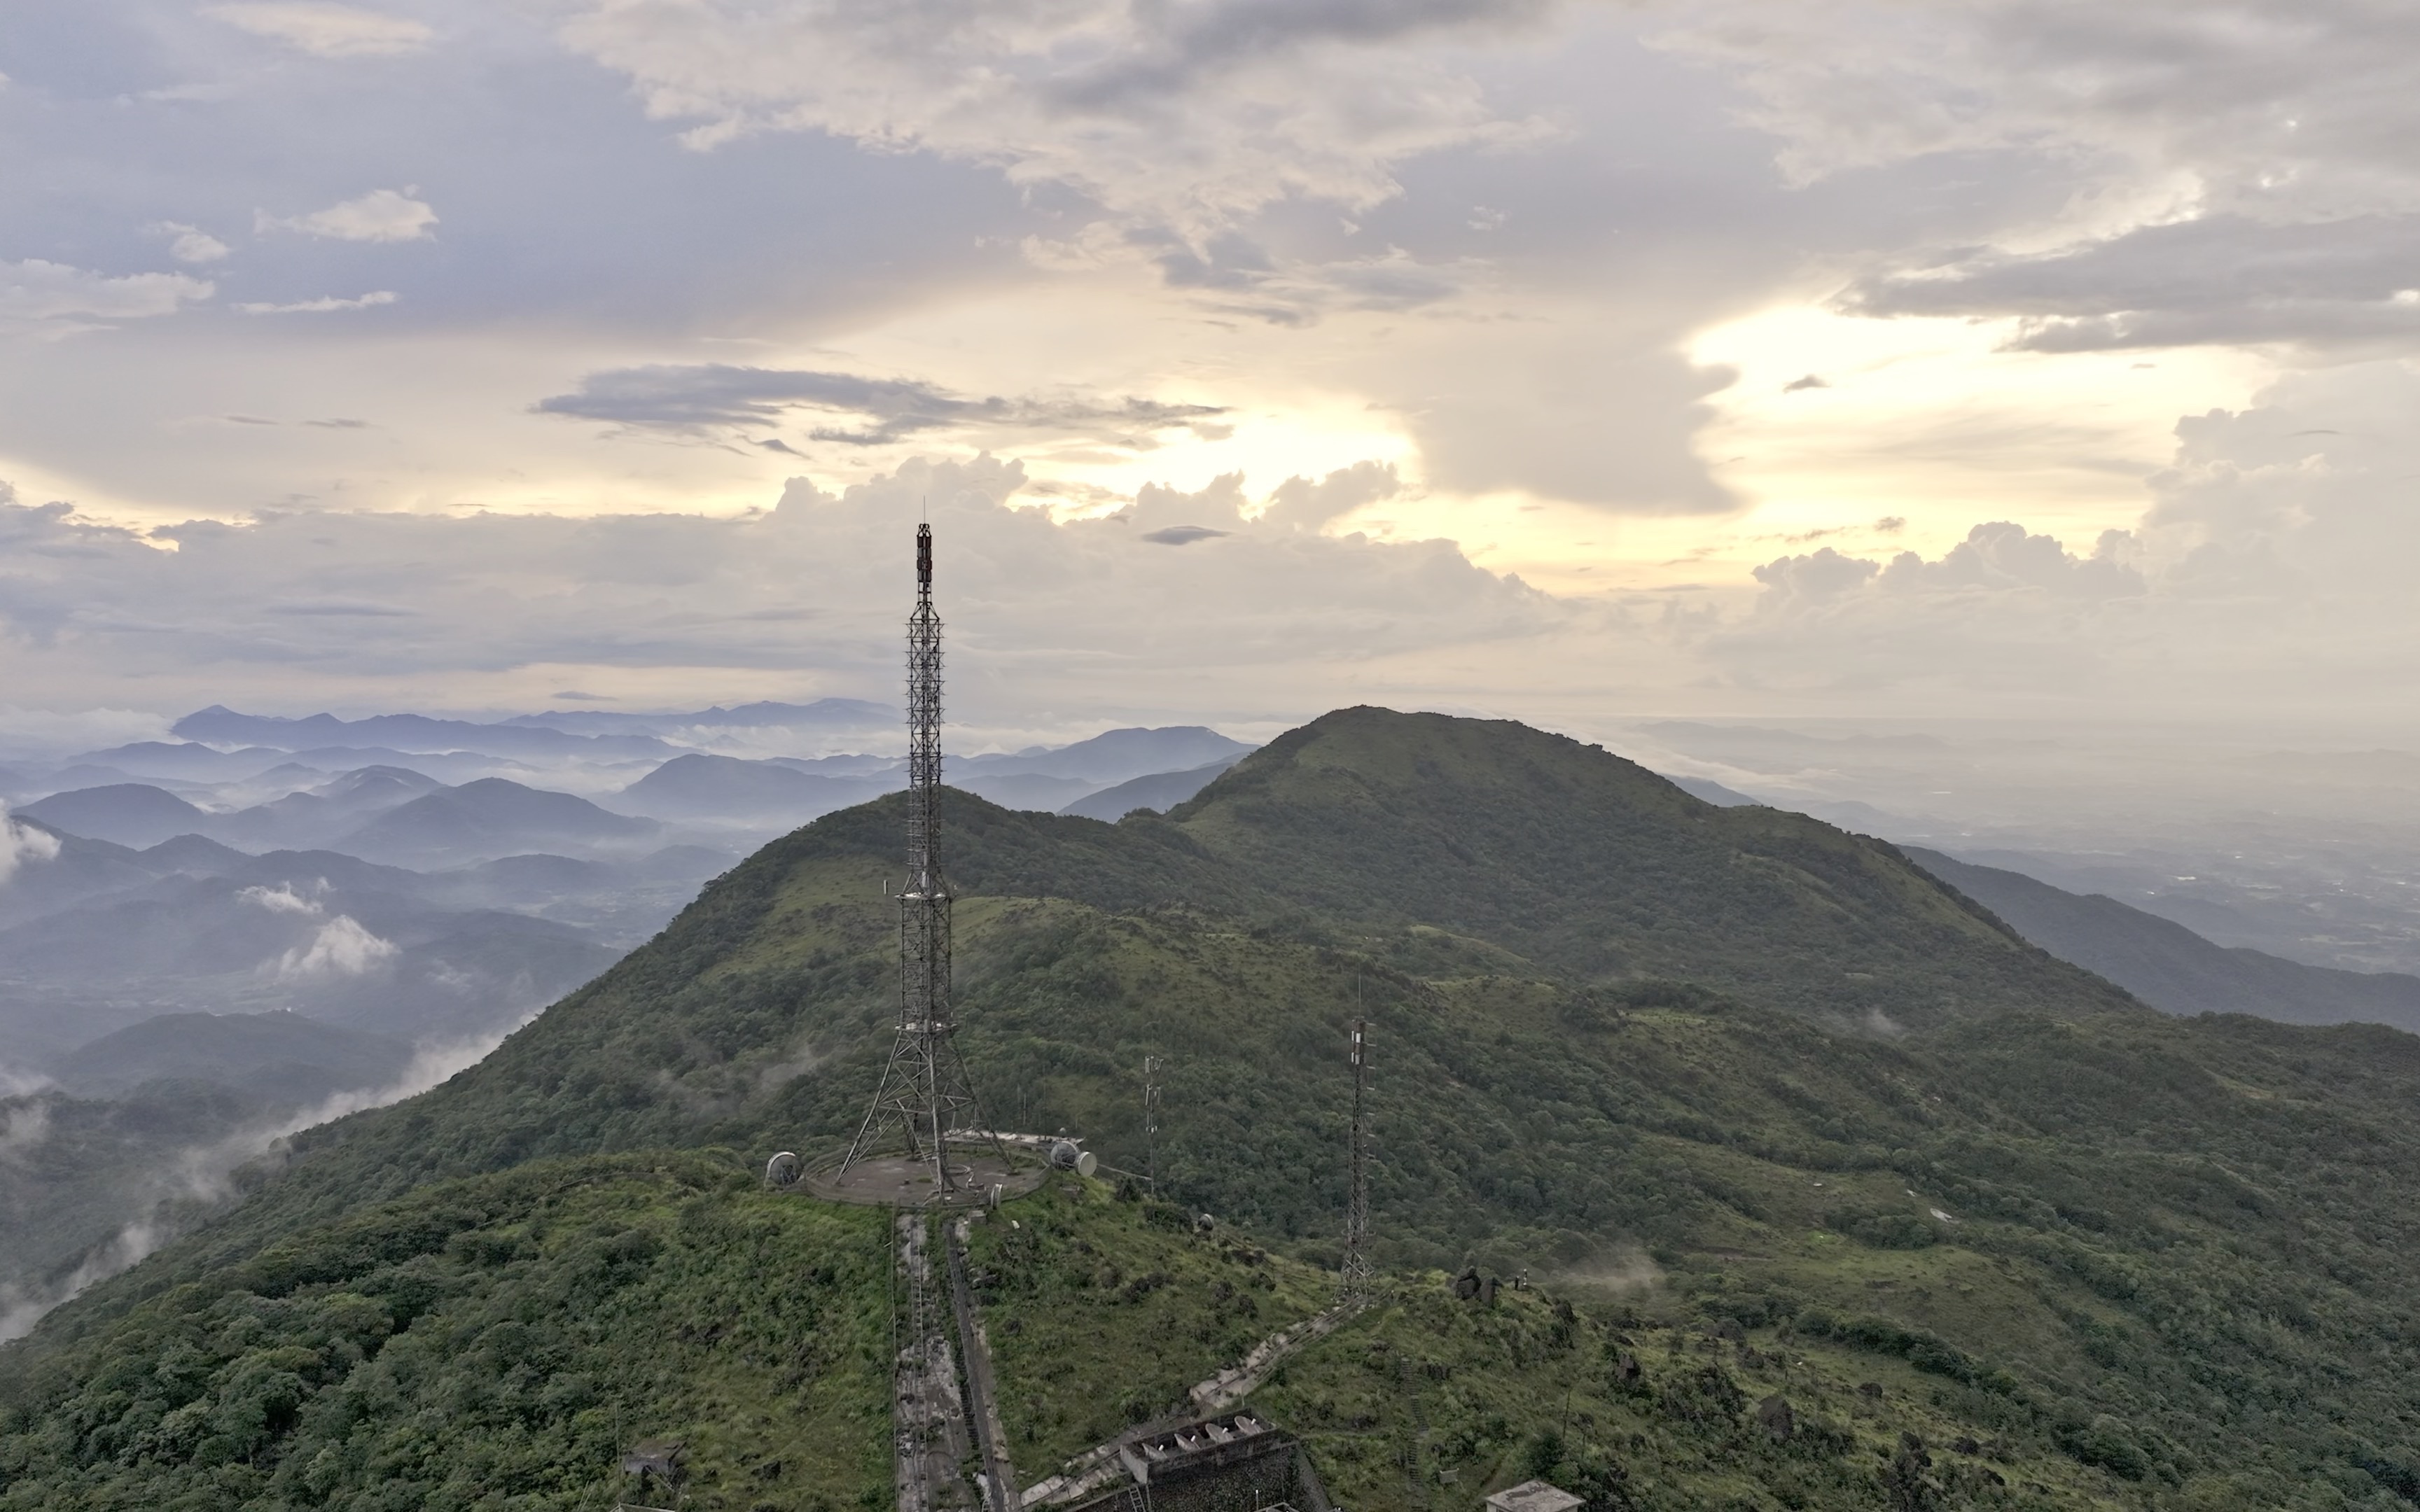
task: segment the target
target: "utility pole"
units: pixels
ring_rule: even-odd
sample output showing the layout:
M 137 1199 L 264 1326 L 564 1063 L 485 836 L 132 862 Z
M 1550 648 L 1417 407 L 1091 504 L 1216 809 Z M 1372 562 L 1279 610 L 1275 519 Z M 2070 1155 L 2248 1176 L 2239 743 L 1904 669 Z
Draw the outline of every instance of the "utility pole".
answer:
M 1350 1027 L 1350 1063 L 1355 1076 L 1350 1134 L 1350 1187 L 1340 1291 L 1344 1302 L 1366 1301 L 1373 1275 L 1368 1254 L 1369 1216 L 1365 1141 L 1366 1021 L 1357 1016 Z

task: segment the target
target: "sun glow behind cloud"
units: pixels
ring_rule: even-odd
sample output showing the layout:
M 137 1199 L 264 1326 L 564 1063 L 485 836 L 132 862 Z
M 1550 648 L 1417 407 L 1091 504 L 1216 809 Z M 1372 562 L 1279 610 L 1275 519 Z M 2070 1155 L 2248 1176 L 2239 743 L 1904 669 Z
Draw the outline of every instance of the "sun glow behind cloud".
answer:
M 2146 509 L 2146 481 L 2173 461 L 2179 415 L 2242 405 L 2276 374 L 2273 363 L 2237 348 L 2042 354 L 2006 350 L 2013 322 L 1908 317 L 1876 320 L 1813 306 L 1784 306 L 1704 331 L 1691 345 L 1694 361 L 1735 371 L 1736 379 L 1710 400 L 1714 414 L 1695 439 L 1704 462 L 1750 506 L 1716 536 L 1764 561 L 1776 538 L 1812 539 L 1808 532 L 1855 532 L 1879 518 L 1904 521 L 1888 533 L 1899 547 L 1931 552 L 1961 539 L 1977 520 L 2009 518 L 2087 544 L 2103 530 L 2132 528 Z

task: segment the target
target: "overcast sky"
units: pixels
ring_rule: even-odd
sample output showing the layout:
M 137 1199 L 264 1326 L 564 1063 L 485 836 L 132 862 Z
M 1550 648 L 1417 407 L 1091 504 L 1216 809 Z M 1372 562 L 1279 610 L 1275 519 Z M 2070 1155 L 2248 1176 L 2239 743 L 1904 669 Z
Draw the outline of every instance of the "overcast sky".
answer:
M 909 533 L 921 509 L 939 532 L 956 711 L 989 727 L 1064 733 L 1139 720 L 1273 728 L 1347 701 L 1488 711 L 1574 728 L 1640 714 L 2290 720 L 2337 730 L 2404 725 L 2420 665 L 2412 565 L 2420 533 L 2420 8 L 2368 0 L 1715 0 L 1678 7 L 1528 0 L 0 0 L 0 697 L 21 725 L 225 703 L 273 712 L 689 706 L 744 698 L 894 697 Z

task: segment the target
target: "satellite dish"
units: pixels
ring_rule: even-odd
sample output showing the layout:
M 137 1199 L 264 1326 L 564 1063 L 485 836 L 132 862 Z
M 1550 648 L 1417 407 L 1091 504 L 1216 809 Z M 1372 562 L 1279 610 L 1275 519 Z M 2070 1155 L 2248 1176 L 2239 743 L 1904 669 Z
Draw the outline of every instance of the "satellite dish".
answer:
M 1079 1176 L 1088 1178 L 1094 1175 L 1098 1164 L 1097 1158 L 1093 1152 L 1083 1151 L 1078 1157 L 1074 1167 Z
M 769 1160 L 766 1168 L 766 1179 L 768 1183 L 778 1188 L 786 1188 L 796 1183 L 801 1172 L 799 1157 L 794 1152 L 784 1150 L 776 1154 Z
M 1061 1170 L 1077 1170 L 1084 1154 L 1072 1140 L 1062 1138 L 1052 1144 L 1047 1154 L 1048 1163 L 1053 1168 Z

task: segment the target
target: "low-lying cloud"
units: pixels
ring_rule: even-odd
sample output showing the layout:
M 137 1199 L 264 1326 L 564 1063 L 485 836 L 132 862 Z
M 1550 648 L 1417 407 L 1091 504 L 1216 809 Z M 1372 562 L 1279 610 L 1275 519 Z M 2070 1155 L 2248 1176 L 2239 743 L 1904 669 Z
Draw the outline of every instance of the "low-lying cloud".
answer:
M 394 961 L 400 953 L 400 947 L 371 933 L 349 916 L 338 915 L 322 924 L 309 944 L 286 950 L 274 964 L 273 976 L 284 982 L 321 981 L 365 975 Z
M 241 888 L 237 896 L 273 914 L 289 914 L 314 918 L 322 917 L 322 908 L 317 902 L 299 895 L 290 882 L 282 882 L 275 887 L 254 886 Z
M 130 1202 L 139 1211 L 67 1274 L 47 1282 L 0 1282 L 0 1344 L 25 1335 L 49 1312 L 90 1286 L 133 1266 L 233 1196 L 235 1172 L 248 1165 L 279 1160 L 287 1139 L 302 1130 L 415 1096 L 443 1083 L 486 1057 L 512 1030 L 508 1029 L 477 1040 L 423 1047 L 395 1083 L 339 1093 L 308 1109 L 237 1131 L 222 1139 L 186 1149 L 147 1169 L 133 1185 Z
M 9 815 L 6 802 L 0 802 L 0 887 L 9 883 L 24 864 L 54 859 L 60 854 L 61 843 L 56 836 L 44 829 L 20 822 Z

